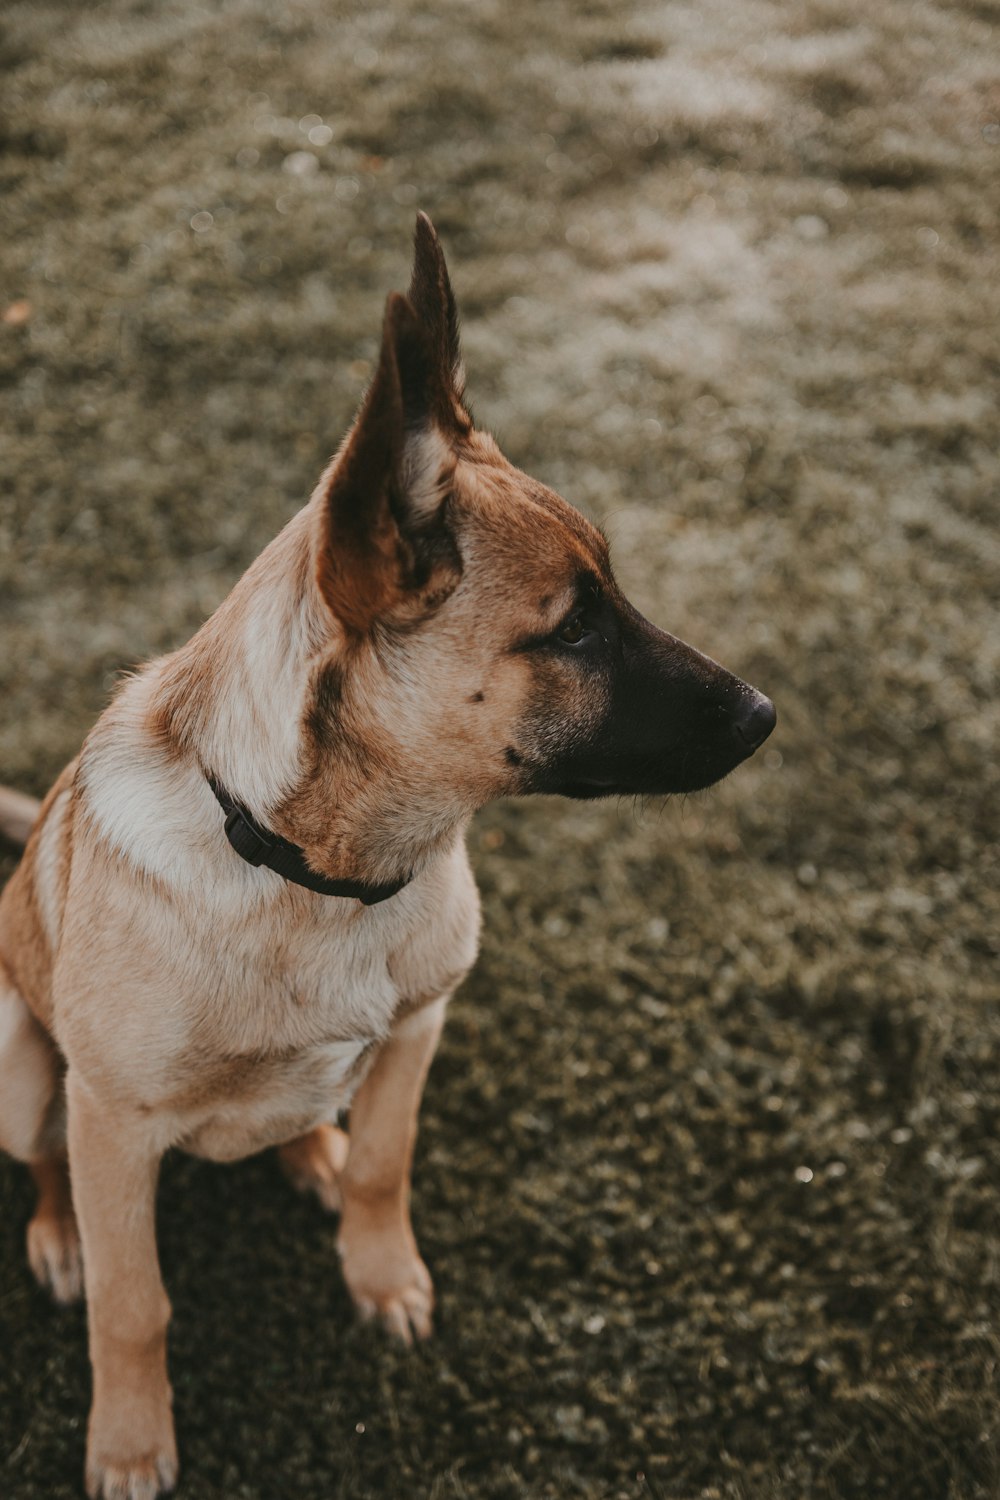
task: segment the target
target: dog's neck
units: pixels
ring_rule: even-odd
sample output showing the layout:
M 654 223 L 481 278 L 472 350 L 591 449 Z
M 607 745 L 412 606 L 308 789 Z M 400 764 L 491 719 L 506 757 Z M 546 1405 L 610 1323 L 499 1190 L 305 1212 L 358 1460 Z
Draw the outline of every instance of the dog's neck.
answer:
M 201 771 L 216 778 L 261 824 L 304 849 L 310 865 L 332 878 L 388 883 L 423 868 L 436 852 L 451 848 L 468 819 L 444 799 L 431 806 L 400 778 L 372 777 L 348 736 L 329 738 L 320 759 L 307 741 L 303 725 L 319 662 L 330 653 L 331 617 L 315 586 L 310 512 L 307 506 L 268 546 L 193 640 L 164 662 L 149 718 L 161 745 L 192 758 Z
M 301 759 L 301 712 L 323 624 L 314 591 L 308 587 L 309 537 L 304 511 L 299 513 L 260 555 L 204 626 L 166 664 L 156 702 L 167 732 L 227 787 L 231 794 L 262 818 L 283 802 L 298 778 Z

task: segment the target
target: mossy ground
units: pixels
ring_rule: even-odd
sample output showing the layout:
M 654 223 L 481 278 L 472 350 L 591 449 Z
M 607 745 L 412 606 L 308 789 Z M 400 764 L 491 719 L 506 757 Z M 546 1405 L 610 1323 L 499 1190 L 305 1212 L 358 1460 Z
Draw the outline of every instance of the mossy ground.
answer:
M 717 0 L 624 6 L 605 0 L 351 7 L 313 1 L 9 3 L 3 17 L 0 573 L 0 779 L 41 793 L 81 740 L 122 667 L 183 641 L 311 488 L 371 370 L 384 293 L 404 285 L 414 206 L 430 210 L 446 242 L 462 307 L 472 402 L 512 455 L 605 523 L 623 583 L 643 610 L 770 692 L 781 719 L 768 749 L 714 792 L 660 809 L 528 802 L 487 810 L 470 835 L 486 903 L 483 955 L 454 1009 L 427 1091 L 414 1217 L 441 1296 L 438 1338 L 408 1353 L 353 1325 L 335 1261 L 333 1224 L 290 1193 L 268 1157 L 227 1169 L 169 1159 L 159 1213 L 186 1500 L 472 1497 L 972 1500 L 997 1496 L 998 1115 L 997 592 L 1000 10 L 986 0 Z M 0 1494 L 15 1500 L 79 1495 L 88 1389 L 83 1312 L 56 1313 L 30 1282 L 22 1248 L 30 1195 L 22 1170 L 0 1164 Z

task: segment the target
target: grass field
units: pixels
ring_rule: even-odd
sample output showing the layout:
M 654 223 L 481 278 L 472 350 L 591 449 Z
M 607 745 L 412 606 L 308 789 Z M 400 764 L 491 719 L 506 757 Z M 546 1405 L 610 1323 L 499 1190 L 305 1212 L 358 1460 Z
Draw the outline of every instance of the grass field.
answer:
M 779 1500 L 994 1500 L 998 1493 L 1000 818 L 998 814 L 1000 7 L 992 0 L 715 0 L 623 6 L 608 0 L 348 6 L 330 0 L 12 2 L 0 18 L 0 403 L 0 780 L 40 794 L 76 749 L 124 667 L 183 641 L 312 488 L 371 372 L 385 292 L 406 286 L 414 208 L 429 210 L 445 242 L 463 315 L 471 400 L 508 452 L 607 527 L 622 584 L 643 610 L 774 697 L 780 723 L 766 750 L 717 790 L 659 808 L 532 801 L 489 808 L 470 832 L 487 918 L 482 959 L 456 1001 L 425 1100 L 413 1217 L 441 1299 L 436 1341 L 411 1353 L 352 1323 L 328 1218 L 291 1193 L 267 1156 L 230 1168 L 168 1159 L 159 1204 L 185 1500 Z M 88 1387 L 83 1311 L 55 1312 L 30 1281 L 22 1244 L 31 1199 L 23 1171 L 0 1161 L 0 1494 L 7 1500 L 60 1500 L 80 1494 Z

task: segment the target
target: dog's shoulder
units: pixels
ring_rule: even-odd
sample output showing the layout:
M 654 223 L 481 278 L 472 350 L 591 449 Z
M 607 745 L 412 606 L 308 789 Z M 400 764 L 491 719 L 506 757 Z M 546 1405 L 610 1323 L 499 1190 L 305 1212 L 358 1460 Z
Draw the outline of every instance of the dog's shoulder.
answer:
M 387 968 L 399 997 L 394 1021 L 441 996 L 450 994 L 473 966 L 478 950 L 481 917 L 479 894 L 470 864 L 464 838 L 458 838 L 450 852 L 437 860 L 414 894 L 420 905 L 420 920 L 408 922 L 404 934 L 387 954 Z

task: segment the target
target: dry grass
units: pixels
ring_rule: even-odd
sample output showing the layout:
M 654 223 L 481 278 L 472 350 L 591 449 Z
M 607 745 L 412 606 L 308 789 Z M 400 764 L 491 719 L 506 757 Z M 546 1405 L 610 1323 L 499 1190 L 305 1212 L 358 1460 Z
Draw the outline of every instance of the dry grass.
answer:
M 387 289 L 403 285 L 414 204 L 428 208 L 445 237 L 464 311 L 471 397 L 511 452 L 607 525 L 623 581 L 645 611 L 772 693 L 781 719 L 769 751 L 714 793 L 660 810 L 536 803 L 492 808 L 472 832 L 488 912 L 484 957 L 455 1008 L 427 1098 L 414 1213 L 443 1297 L 440 1337 L 410 1356 L 351 1326 L 326 1221 L 289 1197 L 272 1164 L 167 1163 L 161 1206 L 164 1269 L 176 1312 L 173 1358 L 187 1500 L 281 1496 L 786 1500 L 986 1500 L 1000 1492 L 996 1439 L 998 1114 L 997 578 L 1000 70 L 996 5 L 918 0 L 700 0 L 699 4 L 322 5 L 316 0 L 104 4 L 8 4 L 3 19 L 3 304 L 30 303 L 0 327 L 5 436 L 0 454 L 0 778 L 41 792 L 87 730 L 121 667 L 183 640 L 310 488 L 363 388 Z M 14 1500 L 78 1494 L 87 1392 L 83 1315 L 50 1312 L 24 1268 L 27 1184 L 9 1163 L 0 1167 L 0 1492 Z

